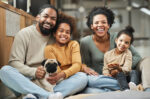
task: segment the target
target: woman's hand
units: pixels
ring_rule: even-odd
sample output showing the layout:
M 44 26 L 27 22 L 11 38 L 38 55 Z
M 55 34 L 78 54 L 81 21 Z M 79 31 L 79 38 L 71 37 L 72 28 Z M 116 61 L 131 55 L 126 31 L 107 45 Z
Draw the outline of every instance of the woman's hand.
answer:
M 82 64 L 83 66 L 82 65 L 83 72 L 88 73 L 86 74 L 91 75 L 98 76 L 99 74 L 97 72 L 90 68 L 86 66 L 84 65 L 86 64 Z
M 43 66 L 39 66 L 36 71 L 35 75 L 37 79 L 41 79 L 44 78 L 46 72 L 45 71 Z
M 54 73 L 47 78 L 47 81 L 53 85 L 55 84 L 60 80 L 65 78 L 66 76 L 64 72 L 59 72 L 61 73 Z

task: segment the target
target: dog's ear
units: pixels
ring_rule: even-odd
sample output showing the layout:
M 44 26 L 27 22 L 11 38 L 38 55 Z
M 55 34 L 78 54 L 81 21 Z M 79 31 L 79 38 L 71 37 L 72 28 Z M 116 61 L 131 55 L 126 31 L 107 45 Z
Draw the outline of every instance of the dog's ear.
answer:
M 58 61 L 58 66 L 61 66 L 61 64 L 58 60 L 57 63 Z
M 43 67 L 47 59 L 44 59 L 41 64 Z

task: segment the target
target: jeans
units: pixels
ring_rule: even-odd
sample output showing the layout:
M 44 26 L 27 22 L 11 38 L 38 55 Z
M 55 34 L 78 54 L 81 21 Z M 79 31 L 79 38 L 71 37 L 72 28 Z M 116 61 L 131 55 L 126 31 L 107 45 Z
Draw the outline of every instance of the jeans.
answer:
M 120 90 L 120 88 L 118 82 L 115 78 L 107 76 L 102 75 L 96 76 L 89 75 L 88 78 L 88 85 L 86 89 L 85 87 L 85 90 L 81 93 L 97 93 L 104 92 L 113 91 Z
M 122 91 L 128 89 L 129 89 L 129 88 L 126 75 L 123 73 L 125 72 L 121 72 L 116 75 L 116 79 L 117 79 L 120 87 Z
M 129 75 L 130 81 L 130 82 L 134 82 L 137 86 L 140 82 L 140 75 L 138 71 L 136 70 L 132 70 Z
M 35 95 L 44 99 L 47 99 L 48 97 L 51 93 L 52 92 L 49 92 L 40 87 L 35 84 L 29 79 L 20 73 L 19 72 L 18 70 L 10 66 L 3 66 L 0 71 L 0 78 L 3 83 L 9 88 L 15 91 L 16 92 L 23 94 L 28 94 L 30 93 Z M 79 72 L 75 74 L 67 79 L 66 79 L 62 81 L 54 87 L 54 92 L 61 92 L 63 96 L 64 97 L 74 94 L 80 91 L 86 87 L 87 83 L 87 75 L 85 73 Z
M 132 70 L 129 74 L 130 75 L 127 75 L 123 72 L 118 73 L 116 77 L 116 79 L 117 79 L 120 86 L 121 90 L 129 89 L 128 82 L 132 82 L 136 84 L 136 85 L 139 84 L 139 74 L 136 70 Z

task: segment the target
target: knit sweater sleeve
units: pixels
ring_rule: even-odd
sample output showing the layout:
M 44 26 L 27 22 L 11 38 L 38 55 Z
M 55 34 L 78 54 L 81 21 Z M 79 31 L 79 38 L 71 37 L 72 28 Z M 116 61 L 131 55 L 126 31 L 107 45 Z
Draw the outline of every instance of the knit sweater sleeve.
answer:
M 66 75 L 66 79 L 67 78 L 73 75 L 81 70 L 81 61 L 80 48 L 78 42 L 74 41 L 73 40 L 72 44 L 68 45 L 70 46 L 71 45 L 70 49 L 71 49 L 72 60 L 71 58 L 72 62 L 72 64 L 68 69 L 64 70 L 64 71 Z
M 11 50 L 11 52 L 9 60 L 9 65 L 13 66 L 13 67 L 18 69 L 20 73 L 21 73 L 26 76 L 35 77 L 36 68 L 35 67 L 31 67 L 25 64 L 26 62 L 26 58 L 27 54 L 26 52 L 28 48 L 28 40 L 26 40 L 30 38 L 26 35 L 24 35 L 26 31 L 22 30 L 15 36 L 14 40 Z
M 104 63 L 103 70 L 103 74 L 109 74 L 109 70 L 108 66 L 107 57 L 110 57 L 107 55 L 107 51 L 104 55 Z
M 131 71 L 132 63 L 132 55 L 130 50 L 128 50 L 125 52 L 124 63 L 122 67 L 121 67 L 123 72 L 125 73 L 129 73 Z

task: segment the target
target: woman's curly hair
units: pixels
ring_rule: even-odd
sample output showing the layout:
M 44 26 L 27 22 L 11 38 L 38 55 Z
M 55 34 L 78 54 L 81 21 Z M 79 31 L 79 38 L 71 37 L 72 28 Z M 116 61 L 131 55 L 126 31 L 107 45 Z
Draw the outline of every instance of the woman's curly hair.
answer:
M 58 28 L 61 23 L 66 23 L 70 26 L 71 34 L 74 34 L 76 31 L 76 23 L 75 18 L 74 18 L 71 16 L 64 14 L 66 13 L 60 12 L 59 11 L 59 15 L 58 19 L 54 33 L 56 33 L 56 32 Z
M 93 24 L 93 18 L 95 15 L 102 14 L 106 16 L 107 18 L 108 23 L 110 26 L 111 27 L 114 22 L 114 13 L 111 11 L 113 10 L 111 10 L 106 7 L 94 7 L 89 13 L 89 15 L 87 17 L 87 23 L 86 23 L 89 28 L 91 29 L 91 24 Z

